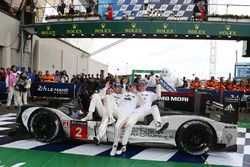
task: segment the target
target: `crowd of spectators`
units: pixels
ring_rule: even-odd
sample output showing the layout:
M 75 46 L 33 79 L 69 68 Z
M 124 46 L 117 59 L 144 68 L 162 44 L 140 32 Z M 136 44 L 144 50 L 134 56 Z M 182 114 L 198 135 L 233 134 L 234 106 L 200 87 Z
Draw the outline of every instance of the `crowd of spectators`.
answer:
M 235 79 L 231 80 L 229 77 L 226 81 L 224 81 L 224 77 L 220 77 L 220 79 L 219 80 L 215 80 L 215 77 L 213 76 L 209 79 L 211 80 L 206 80 L 204 85 L 201 83 L 198 77 L 194 77 L 196 78 L 189 84 L 188 88 L 196 90 L 203 89 L 221 91 L 226 91 L 224 90 L 233 91 L 237 91 L 243 93 L 250 93 L 250 79 L 244 80 L 239 80 Z
M 87 80 L 89 80 L 97 82 L 101 84 L 103 84 L 107 81 L 115 82 L 116 80 L 115 76 L 109 73 L 108 74 L 105 78 L 103 74 L 86 74 L 82 73 L 80 74 L 74 75 L 71 77 L 68 75 L 66 70 L 61 70 L 63 71 L 56 70 L 55 73 L 50 73 L 50 71 L 46 70 L 44 74 L 42 71 L 38 71 L 34 70 L 33 73 L 29 67 L 27 72 L 25 68 L 18 68 L 17 70 L 20 75 L 21 71 L 25 72 L 27 76 L 31 79 L 32 83 L 35 82 L 45 82 L 64 83 L 75 83 L 73 84 L 81 83 Z M 0 68 L 0 81 L 5 81 L 5 80 L 7 76 L 10 72 L 10 68 L 4 69 L 6 68 Z
M 31 79 L 32 82 L 44 82 L 67 83 L 75 83 L 73 84 L 81 83 L 87 80 L 89 80 L 97 82 L 101 84 L 103 84 L 107 81 L 115 82 L 117 79 L 115 76 L 109 73 L 106 77 L 102 74 L 87 74 L 83 73 L 75 75 L 74 75 L 70 78 L 65 70 L 62 71 L 56 70 L 55 73 L 50 73 L 47 69 L 44 74 L 40 71 L 36 72 L 35 69 L 32 73 L 30 67 L 26 72 L 26 68 L 21 68 L 23 69 L 18 69 L 18 73 L 25 72 L 27 76 Z M 203 89 L 221 91 L 227 90 L 232 91 L 238 91 L 242 93 L 250 93 L 250 79 L 244 80 L 229 79 L 225 80 L 221 76 L 219 80 L 216 80 L 213 76 L 208 80 L 202 81 L 197 77 L 196 76 L 194 80 L 188 82 L 184 76 L 182 80 L 183 80 L 184 85 L 179 88 L 187 88 L 196 90 Z M 140 79 L 147 79 L 149 84 L 153 85 L 155 84 L 150 81 L 159 78 L 159 76 L 154 74 L 153 71 L 149 74 L 146 74 L 143 76 L 140 74 L 135 75 L 134 83 L 138 83 Z M 7 76 L 10 72 L 10 68 L 0 68 L 0 81 L 5 81 L 5 80 Z
M 29 93 L 29 89 L 31 88 L 31 84 L 35 82 L 57 83 L 75 83 L 73 84 L 81 83 L 87 80 L 91 80 L 100 83 L 105 83 L 107 79 L 108 80 L 112 82 L 116 80 L 115 79 L 114 76 L 109 73 L 107 77 L 105 79 L 103 75 L 96 74 L 94 77 L 94 74 L 86 74 L 82 73 L 81 75 L 73 75 L 72 79 L 70 81 L 70 78 L 65 70 L 62 71 L 56 70 L 55 73 L 50 73 L 50 71 L 46 70 L 44 74 L 40 71 L 36 72 L 34 69 L 33 73 L 29 67 L 27 71 L 23 66 L 23 68 L 17 67 L 14 65 L 12 65 L 11 68 L 0 68 L 0 81 L 5 82 L 5 84 L 7 91 L 8 95 L 7 104 L 7 109 L 9 109 L 11 105 L 12 100 L 14 97 L 14 104 L 15 108 L 21 107 L 22 105 L 27 104 L 27 97 Z
M 103 77 L 105 76 L 103 74 L 99 74 L 97 73 L 96 75 L 92 74 L 86 74 L 82 73 L 82 74 L 73 75 L 72 80 L 71 78 L 71 83 L 81 83 L 87 80 L 92 80 L 90 81 L 98 82 L 100 84 L 104 84 L 108 81 L 113 82 L 117 81 L 116 80 L 115 76 L 109 73 L 108 73 L 107 77 Z
M 183 85 L 180 87 L 178 88 L 184 88 L 196 90 L 203 89 L 209 90 L 224 91 L 226 90 L 231 91 L 237 91 L 243 93 L 250 93 L 250 78 L 245 80 L 239 80 L 235 79 L 231 80 L 231 79 L 224 80 L 224 77 L 220 77 L 219 80 L 216 80 L 215 77 L 212 76 L 209 80 L 199 81 L 201 80 L 197 77 L 195 77 L 195 79 L 191 81 L 187 81 L 185 76 L 182 80 L 183 81 Z M 143 77 L 141 74 L 136 74 L 134 82 L 138 83 L 141 78 L 147 79 L 149 82 L 150 84 L 150 77 L 154 75 L 153 73 L 149 74 L 145 74 Z M 158 78 L 159 78 L 158 74 L 153 77 Z
M 76 10 L 75 7 L 79 5 L 74 5 L 74 1 L 73 0 L 68 4 L 65 3 L 64 0 L 60 0 L 60 1 L 57 7 L 57 11 L 59 15 L 73 15 L 77 13 L 78 13 L 82 12 L 80 10 Z M 84 8 L 86 9 L 86 13 L 89 15 L 93 15 L 98 13 L 97 10 L 97 1 L 95 0 L 89 0 L 86 6 L 84 3 Z M 66 8 L 67 10 L 65 10 Z M 67 8 L 68 6 L 68 9 Z

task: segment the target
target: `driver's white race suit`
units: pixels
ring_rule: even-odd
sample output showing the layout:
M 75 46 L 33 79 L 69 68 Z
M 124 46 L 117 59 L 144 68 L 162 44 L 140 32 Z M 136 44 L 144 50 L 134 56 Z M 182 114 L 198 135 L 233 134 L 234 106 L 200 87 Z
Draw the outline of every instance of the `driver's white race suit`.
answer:
M 103 117 L 104 113 L 108 112 L 107 111 L 102 102 L 102 100 L 106 95 L 107 89 L 109 88 L 104 87 L 103 89 L 98 92 L 100 93 L 94 93 L 91 97 L 91 99 L 89 107 L 87 116 L 80 120 L 84 121 L 91 120 L 92 118 L 93 112 L 94 114 L 95 109 L 97 109 L 97 111 L 100 117 Z
M 138 95 L 142 97 L 144 102 L 142 106 L 134 111 L 132 115 L 129 118 L 125 126 L 125 129 L 124 134 L 122 140 L 122 145 L 125 146 L 120 149 L 122 150 L 117 151 L 117 154 L 121 154 L 121 153 L 126 151 L 126 145 L 131 134 L 133 126 L 135 125 L 137 121 L 143 121 L 145 117 L 146 116 L 152 114 L 155 122 L 156 124 L 156 130 L 159 128 L 161 128 L 161 119 L 159 110 L 157 105 L 155 105 L 151 106 L 153 101 L 158 100 L 161 98 L 161 86 L 162 85 L 158 84 L 156 86 L 156 93 L 149 91 L 139 91 Z
M 132 114 L 139 105 L 140 107 L 143 103 L 143 99 L 141 98 L 137 95 L 131 92 L 126 92 L 128 93 L 123 93 L 119 103 L 118 106 L 115 102 L 113 97 L 109 96 L 106 97 L 107 107 L 108 111 L 113 113 L 114 115 L 117 119 L 117 121 L 115 125 L 114 134 L 114 140 L 112 149 L 110 153 L 111 156 L 114 156 L 116 152 L 119 138 L 122 132 L 122 127 L 124 127 L 125 126 L 127 121 Z
M 101 123 L 98 129 L 97 138 L 98 139 L 97 144 L 99 144 L 100 140 L 106 133 L 107 127 L 110 121 L 115 121 L 113 117 L 114 113 L 113 115 L 112 110 L 108 111 L 106 106 L 107 102 L 105 101 L 107 101 L 106 97 L 111 96 L 116 104 L 118 104 L 122 95 L 114 92 L 110 95 L 107 95 L 106 93 L 108 88 L 104 87 L 99 93 L 94 93 L 91 98 L 88 115 L 84 118 L 81 120 L 84 121 L 91 120 L 92 118 L 93 113 L 95 110 L 96 109 L 100 117 L 102 117 Z M 124 84 L 122 91 L 123 92 L 125 92 L 126 87 Z
M 107 110 L 107 106 L 109 102 L 108 98 L 111 97 L 114 101 L 116 105 L 119 104 L 120 100 L 121 100 L 122 94 L 120 93 L 121 94 L 115 93 L 110 94 L 112 95 L 106 95 L 103 99 L 102 114 L 103 112 L 102 120 L 99 128 L 98 131 L 97 136 L 96 134 L 97 140 L 99 140 L 103 138 L 103 137 L 106 133 L 107 127 L 110 121 L 111 121 L 111 124 L 113 120 L 115 121 L 113 117 L 118 118 L 117 114 L 113 113 L 113 110 Z M 100 141 L 97 141 L 97 143 L 98 145 Z

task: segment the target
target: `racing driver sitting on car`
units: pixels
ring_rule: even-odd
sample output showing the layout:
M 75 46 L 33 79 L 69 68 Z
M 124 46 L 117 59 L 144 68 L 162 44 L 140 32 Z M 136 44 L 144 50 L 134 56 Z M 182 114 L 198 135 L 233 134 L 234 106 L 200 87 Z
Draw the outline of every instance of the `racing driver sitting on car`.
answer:
M 102 102 L 102 100 L 106 95 L 106 94 L 110 88 L 110 81 L 108 81 L 105 83 L 105 87 L 97 93 L 92 94 L 90 104 L 88 109 L 88 113 L 86 117 L 82 118 L 81 121 L 85 121 L 92 120 L 93 118 L 93 114 L 95 111 L 96 108 L 97 110 L 97 111 L 100 117 L 103 117 L 107 111 Z M 113 119 L 114 119 L 112 114 L 109 115 L 110 120 Z
M 98 131 L 98 133 L 94 138 L 94 140 L 95 144 L 99 145 L 102 138 L 106 133 L 107 127 L 110 124 L 114 123 L 115 121 L 113 117 L 113 116 L 117 118 L 118 118 L 117 113 L 114 114 L 112 110 L 107 111 L 107 99 L 108 95 L 110 95 L 110 97 L 112 97 L 116 105 L 118 105 L 119 104 L 123 93 L 127 92 L 125 91 L 126 87 L 127 79 L 123 79 L 123 88 L 120 82 L 117 82 L 113 83 L 113 91 L 108 94 L 103 100 L 103 101 L 105 108 L 105 114 L 102 119 L 102 121 L 100 127 Z M 108 118 L 109 116 L 109 120 Z
M 120 101 L 117 105 L 115 102 L 113 97 L 111 96 L 106 96 L 107 103 L 106 104 L 108 112 L 110 112 L 114 114 L 114 115 L 117 119 L 117 121 L 114 128 L 114 140 L 111 152 L 110 151 L 110 156 L 114 156 L 116 153 L 118 145 L 118 142 L 122 131 L 122 127 L 124 127 L 125 126 L 127 121 L 132 114 L 135 110 L 136 108 L 140 107 L 143 103 L 143 99 L 139 96 L 135 94 L 136 90 L 136 85 L 134 84 L 130 84 L 128 90 L 129 88 L 129 92 L 123 93 L 121 97 Z
M 153 105 L 152 107 L 152 102 L 161 98 L 161 85 L 159 84 L 156 85 L 156 93 L 149 91 L 145 90 L 147 89 L 147 81 L 143 79 L 139 81 L 139 90 L 138 95 L 142 97 L 144 102 L 140 108 L 136 109 L 130 117 L 129 117 L 125 126 L 125 129 L 124 134 L 122 140 L 122 147 L 115 153 L 118 155 L 119 155 L 126 151 L 126 146 L 128 142 L 128 140 L 131 134 L 133 126 L 135 125 L 138 120 L 143 121 L 145 117 L 146 116 L 152 114 L 155 122 L 156 122 L 156 131 L 158 131 L 162 128 L 161 123 L 161 119 L 159 110 L 157 105 Z M 157 80 L 156 83 L 159 83 Z
M 107 81 L 104 88 L 97 93 L 94 93 L 91 97 L 91 99 L 88 111 L 89 111 L 86 117 L 82 118 L 81 121 L 85 121 L 92 120 L 93 118 L 93 114 L 96 108 L 99 116 L 102 117 L 101 123 L 99 128 L 98 131 L 98 138 L 94 137 L 94 140 L 98 145 L 99 143 L 101 141 L 96 139 L 100 139 L 105 135 L 107 126 L 109 124 L 111 124 L 115 122 L 115 120 L 113 116 L 113 113 L 108 113 L 107 109 L 104 105 L 105 98 L 107 94 L 112 93 L 112 91 L 110 87 L 110 81 Z M 119 100 L 118 96 L 117 94 L 115 101 Z M 121 89 L 117 90 L 115 89 L 118 93 L 119 90 L 121 93 Z M 122 85 L 117 83 L 116 83 L 115 85 Z M 125 87 L 124 90 L 125 92 Z M 119 87 L 121 88 L 121 86 Z

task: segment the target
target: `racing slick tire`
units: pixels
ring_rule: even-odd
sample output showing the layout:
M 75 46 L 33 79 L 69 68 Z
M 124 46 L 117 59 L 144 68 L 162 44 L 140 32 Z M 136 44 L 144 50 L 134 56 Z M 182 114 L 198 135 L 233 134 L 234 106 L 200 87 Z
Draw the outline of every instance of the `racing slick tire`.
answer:
M 38 110 L 31 118 L 28 125 L 29 125 L 29 131 L 33 137 L 39 141 L 47 143 L 48 142 L 50 142 L 54 140 L 60 135 L 61 131 L 61 124 L 59 118 L 55 115 L 57 114 L 53 113 L 47 109 L 42 109 L 44 108 L 38 109 Z
M 215 131 L 213 127 L 208 123 L 204 121 L 198 120 L 192 120 L 186 122 L 180 126 L 176 134 L 176 139 L 175 137 L 177 147 L 181 150 L 190 154 L 195 155 L 200 155 L 205 153 L 209 151 L 215 144 L 217 140 L 217 136 Z

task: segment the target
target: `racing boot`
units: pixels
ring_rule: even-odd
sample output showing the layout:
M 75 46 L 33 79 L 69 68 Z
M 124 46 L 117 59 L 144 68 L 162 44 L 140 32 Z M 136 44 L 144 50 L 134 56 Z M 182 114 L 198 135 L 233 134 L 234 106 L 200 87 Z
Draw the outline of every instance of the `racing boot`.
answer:
M 113 145 L 112 148 L 111 153 L 110 151 L 110 156 L 115 156 L 116 154 L 117 149 L 117 145 Z
M 118 150 L 116 152 L 117 155 L 121 155 L 122 153 L 126 152 L 126 145 L 122 145 L 122 147 Z
M 93 112 L 89 112 L 86 117 L 82 118 L 81 121 L 86 121 L 94 119 L 93 118 L 92 114 L 93 116 Z
M 94 143 L 97 145 L 99 145 L 101 140 L 100 138 L 95 136 L 94 138 L 93 136 Z

